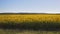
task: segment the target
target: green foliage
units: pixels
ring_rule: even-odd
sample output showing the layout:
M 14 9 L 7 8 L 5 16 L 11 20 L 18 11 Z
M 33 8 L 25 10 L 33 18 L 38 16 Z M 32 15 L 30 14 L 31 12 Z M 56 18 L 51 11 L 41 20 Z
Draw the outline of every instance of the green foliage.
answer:
M 8 21 L 5 23 L 0 23 L 0 28 L 7 29 L 21 29 L 22 31 L 22 29 L 35 30 L 60 30 L 60 21 L 59 23 L 51 22 L 44 22 L 46 21 L 40 22 L 35 22 L 37 21 L 33 22 L 25 22 L 19 23 L 21 22 L 17 23 L 16 23 L 12 21 Z

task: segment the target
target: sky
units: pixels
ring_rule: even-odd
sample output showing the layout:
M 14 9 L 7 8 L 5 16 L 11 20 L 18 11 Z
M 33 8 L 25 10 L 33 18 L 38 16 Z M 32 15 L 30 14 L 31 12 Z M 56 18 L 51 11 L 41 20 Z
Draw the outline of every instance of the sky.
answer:
M 10 12 L 15 13 L 20 13 L 18 12 L 22 13 L 20 12 L 24 13 L 22 12 L 26 13 L 24 12 L 29 13 L 39 13 L 43 12 L 44 13 L 49 13 L 47 12 L 52 13 L 60 13 L 60 0 L 0 0 L 0 13 L 6 13 Z

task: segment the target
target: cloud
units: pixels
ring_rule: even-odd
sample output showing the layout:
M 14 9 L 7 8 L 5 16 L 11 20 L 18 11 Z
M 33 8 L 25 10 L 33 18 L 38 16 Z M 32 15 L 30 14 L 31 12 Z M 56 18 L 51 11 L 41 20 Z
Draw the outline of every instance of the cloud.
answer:
M 0 13 L 60 13 L 60 11 L 58 10 L 49 10 L 51 11 L 45 10 L 41 10 L 43 11 L 0 11 Z

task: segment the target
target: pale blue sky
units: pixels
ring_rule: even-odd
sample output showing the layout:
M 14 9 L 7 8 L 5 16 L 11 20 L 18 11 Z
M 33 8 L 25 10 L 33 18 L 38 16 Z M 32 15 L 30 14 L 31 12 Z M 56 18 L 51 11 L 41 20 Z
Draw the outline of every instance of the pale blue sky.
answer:
M 41 11 L 45 11 L 43 12 L 48 11 L 54 11 L 52 12 L 56 11 L 60 11 L 60 0 L 0 0 L 0 12 L 4 11 L 2 12 L 6 11 L 9 12 L 9 11 L 13 12 L 13 11 L 17 12 L 18 11 L 28 11 L 26 12 L 31 11 L 36 11 L 34 12 L 39 11 L 40 12 Z

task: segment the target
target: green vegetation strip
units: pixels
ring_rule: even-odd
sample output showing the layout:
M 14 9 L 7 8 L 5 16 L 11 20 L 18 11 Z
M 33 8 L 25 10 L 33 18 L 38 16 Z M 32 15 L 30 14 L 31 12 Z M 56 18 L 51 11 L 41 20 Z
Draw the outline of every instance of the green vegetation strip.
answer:
M 46 21 L 40 22 L 35 22 L 37 21 L 33 22 L 25 22 L 19 23 L 21 22 L 17 23 L 13 22 L 10 21 L 5 23 L 1 22 L 0 24 L 0 28 L 5 29 L 19 29 L 24 30 L 22 29 L 34 30 L 60 30 L 60 22 L 55 22 L 57 23 L 53 22 L 44 22 Z

